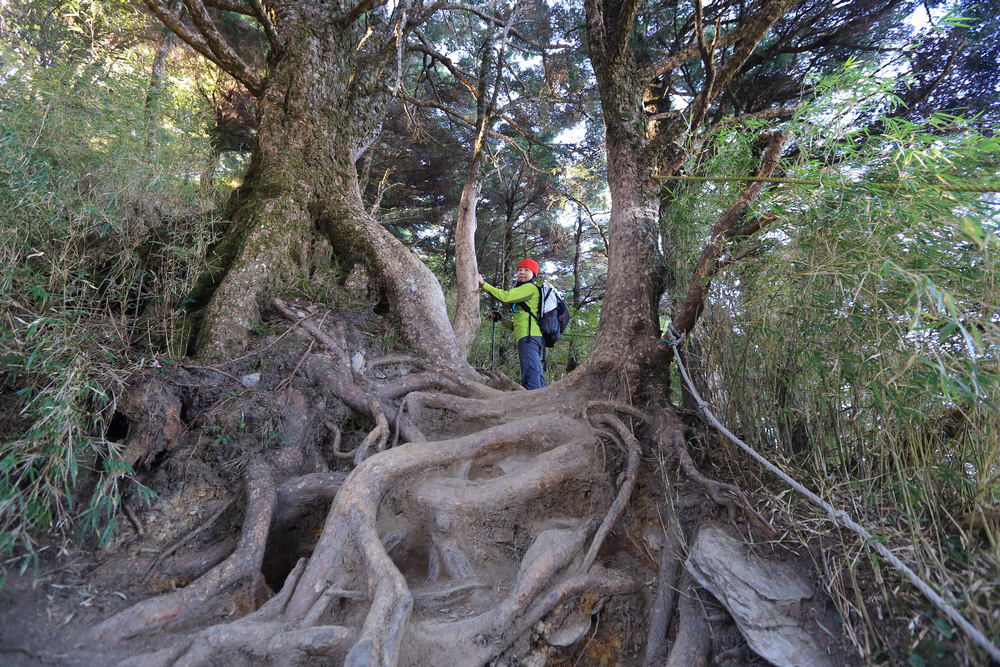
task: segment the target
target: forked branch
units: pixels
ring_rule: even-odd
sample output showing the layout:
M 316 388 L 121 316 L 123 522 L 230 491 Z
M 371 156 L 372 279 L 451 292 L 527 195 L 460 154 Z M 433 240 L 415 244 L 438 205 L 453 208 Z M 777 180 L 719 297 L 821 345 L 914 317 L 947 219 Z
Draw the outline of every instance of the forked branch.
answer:
M 219 33 L 200 0 L 186 0 L 185 5 L 197 29 L 193 30 L 182 22 L 180 16 L 158 0 L 144 0 L 146 5 L 157 19 L 195 50 L 242 83 L 255 97 L 262 93 L 262 79 L 240 58 Z M 234 11 L 254 16 L 253 7 L 240 5 Z

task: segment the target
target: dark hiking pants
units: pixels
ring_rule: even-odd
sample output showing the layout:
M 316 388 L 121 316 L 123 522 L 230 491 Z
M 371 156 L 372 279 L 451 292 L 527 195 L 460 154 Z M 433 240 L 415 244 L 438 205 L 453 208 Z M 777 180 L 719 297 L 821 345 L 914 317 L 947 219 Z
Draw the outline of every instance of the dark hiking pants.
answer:
M 526 389 L 538 389 L 547 385 L 542 372 L 543 338 L 539 336 L 526 336 L 518 339 L 518 350 L 521 373 L 521 384 Z

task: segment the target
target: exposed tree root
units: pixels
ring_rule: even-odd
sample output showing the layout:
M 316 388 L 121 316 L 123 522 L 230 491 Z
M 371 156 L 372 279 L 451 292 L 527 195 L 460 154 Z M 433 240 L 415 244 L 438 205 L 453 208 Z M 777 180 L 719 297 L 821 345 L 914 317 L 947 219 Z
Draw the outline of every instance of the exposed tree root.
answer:
M 271 531 L 279 531 L 302 513 L 304 509 L 321 501 L 333 501 L 346 478 L 346 473 L 338 472 L 325 472 L 308 474 L 288 480 L 277 486 L 277 506 L 271 522 Z
M 365 362 L 370 370 L 384 365 L 403 364 L 411 364 L 418 367 L 423 368 L 425 362 L 421 358 L 408 355 L 387 355 L 370 359 Z
M 322 392 L 333 394 L 347 407 L 375 423 L 362 442 L 350 452 L 342 450 L 343 406 L 322 418 L 310 417 L 308 401 L 299 389 L 284 389 L 261 422 L 285 444 L 276 451 L 245 450 L 246 513 L 236 551 L 185 588 L 140 603 L 91 629 L 88 641 L 119 641 L 166 626 L 183 628 L 212 600 L 241 581 L 258 591 L 263 562 L 275 596 L 241 618 L 181 638 L 174 646 L 130 660 L 132 665 L 206 665 L 228 660 L 233 654 L 281 665 L 343 660 L 346 665 L 459 664 L 480 665 L 533 651 L 537 658 L 584 638 L 608 596 L 633 596 L 628 604 L 651 610 L 642 664 L 661 664 L 667 653 L 664 644 L 671 621 L 679 630 L 667 664 L 705 664 L 712 643 L 695 584 L 685 575 L 679 602 L 674 603 L 682 568 L 682 520 L 688 530 L 698 511 L 670 517 L 661 542 L 655 602 L 647 590 L 656 557 L 642 541 L 642 517 L 626 510 L 634 496 L 657 497 L 659 474 L 642 469 L 643 443 L 625 423 L 631 419 L 642 435 L 662 438 L 690 480 L 706 489 L 715 503 L 745 512 L 766 529 L 737 488 L 707 479 L 698 471 L 684 447 L 682 431 L 669 415 L 655 419 L 631 405 L 594 398 L 581 384 L 533 392 L 498 392 L 459 374 L 437 370 L 407 357 L 377 357 L 368 368 L 399 364 L 423 365 L 426 369 L 379 384 L 352 369 L 340 325 L 300 321 L 300 327 L 327 350 L 294 357 L 289 365 Z M 227 505 L 160 555 L 150 569 L 218 524 Z M 322 511 L 328 511 L 317 542 L 313 528 Z M 289 319 L 300 319 L 278 300 L 274 305 Z M 589 601 L 579 607 L 562 605 L 576 595 Z M 316 442 L 325 439 L 328 462 L 324 464 Z M 351 473 L 327 470 L 344 465 L 352 457 Z M 294 556 L 311 553 L 288 572 Z M 207 549 L 233 548 L 222 539 Z M 668 504 L 684 508 L 683 497 Z
M 340 429 L 335 423 L 325 419 L 324 424 L 325 428 L 334 436 L 334 440 L 331 444 L 331 450 L 336 459 L 354 459 L 358 452 L 360 446 L 352 450 L 346 452 L 340 449 L 342 438 L 342 434 Z
M 186 641 L 155 653 L 139 656 L 120 663 L 120 667 L 165 667 L 175 665 L 189 667 L 219 664 L 218 657 L 235 650 L 255 658 L 266 659 L 285 665 L 300 664 L 310 658 L 340 653 L 353 641 L 355 633 L 352 629 L 336 626 L 295 628 L 279 623 L 262 623 L 251 626 L 235 623 L 228 625 L 215 626 Z
M 106 620 L 87 633 L 86 641 L 96 642 L 127 639 L 143 632 L 149 632 L 193 613 L 205 602 L 238 581 L 257 576 L 264 553 L 266 538 L 277 496 L 269 467 L 261 463 L 250 467 L 246 474 L 247 486 L 247 509 L 241 537 L 236 550 L 228 559 L 188 586 L 165 596 L 152 598 Z
M 577 514 L 525 527 L 530 545 L 513 569 L 496 565 L 512 559 L 504 542 L 470 547 L 467 537 L 490 514 L 497 515 L 497 529 L 506 534 L 527 520 L 524 507 L 536 502 L 554 502 L 553 493 L 570 484 L 588 486 L 597 483 L 598 447 L 594 432 L 576 419 L 556 415 L 519 420 L 456 439 L 403 445 L 364 460 L 336 492 L 340 478 L 332 473 L 314 474 L 271 488 L 271 496 L 292 506 L 336 494 L 323 534 L 302 574 L 290 574 L 280 594 L 257 612 L 227 626 L 204 632 L 168 651 L 147 655 L 148 664 L 203 664 L 235 647 L 252 656 L 267 657 L 279 648 L 291 647 L 303 657 L 317 655 L 319 638 L 334 652 L 346 650 L 345 665 L 398 664 L 405 648 L 410 660 L 425 651 L 460 650 L 476 665 L 490 660 L 567 596 L 582 592 L 614 594 L 637 591 L 639 586 L 632 578 L 595 568 L 595 572 L 577 574 L 585 544 L 594 537 L 597 518 L 579 514 L 579 503 L 564 505 L 563 510 L 576 506 Z M 216 590 L 231 579 L 221 579 L 212 572 L 182 591 L 133 608 L 127 615 L 142 618 L 142 624 L 163 623 L 177 617 L 177 607 L 200 598 L 197 591 Z M 470 616 L 450 624 L 447 635 L 435 630 L 435 620 L 412 621 L 416 600 L 464 600 Z M 416 549 L 423 543 L 431 555 L 424 577 L 404 575 L 390 555 Z M 97 639 L 120 639 L 132 636 L 142 628 L 130 627 L 112 631 L 108 622 L 93 631 Z M 402 522 L 382 510 L 386 501 L 410 518 Z M 451 478 L 425 474 L 441 470 L 453 470 Z M 497 586 L 508 591 L 495 603 Z M 582 499 L 591 492 L 580 487 L 576 494 Z M 242 545 L 233 558 L 244 559 Z M 286 510 L 275 513 L 278 522 Z
M 595 560 L 599 549 L 607 533 L 620 516 L 628 502 L 634 487 L 641 453 L 641 448 L 634 437 L 619 419 L 611 415 L 601 415 L 590 419 L 595 425 L 606 425 L 613 429 L 622 442 L 626 444 L 629 455 L 628 464 L 620 490 L 605 519 L 602 523 L 592 544 L 585 557 L 581 569 L 582 573 L 589 571 Z
M 666 667 L 705 667 L 708 663 L 712 642 L 711 630 L 698 596 L 700 589 L 689 574 L 685 573 L 682 579 L 678 609 L 680 617 L 677 636 L 666 663 Z
M 377 395 L 386 400 L 392 400 L 413 392 L 435 388 L 447 391 L 451 395 L 473 398 L 493 398 L 497 396 L 498 392 L 481 384 L 466 379 L 454 373 L 443 370 L 410 375 L 398 379 L 380 389 Z
M 504 374 L 499 371 L 480 368 L 476 370 L 485 378 L 488 385 L 496 389 L 504 391 L 522 391 L 523 387 Z
M 326 388 L 351 408 L 369 417 L 376 422 L 376 427 L 358 450 L 355 456 L 357 462 L 369 455 L 373 448 L 378 451 L 384 448 L 388 437 L 388 422 L 382 400 L 358 386 L 352 378 L 344 343 L 336 339 L 344 337 L 339 330 L 336 338 L 312 323 L 302 320 L 301 325 L 312 337 L 327 348 L 329 357 L 325 358 L 318 355 L 312 355 L 306 365 L 307 370 L 313 379 L 321 379 Z M 421 441 L 427 439 L 413 424 L 401 419 L 399 427 L 406 441 Z M 271 302 L 280 313 L 292 321 L 298 319 L 297 314 L 279 299 L 275 299 Z
M 163 561 L 178 549 L 188 543 L 214 525 L 218 519 L 232 504 L 235 498 L 229 500 L 224 502 L 216 512 L 198 527 L 166 549 L 153 562 L 148 569 L 142 580 L 144 582 L 149 580 Z
M 729 509 L 731 520 L 737 511 L 742 511 L 752 523 L 763 531 L 769 537 L 774 537 L 777 533 L 751 505 L 741 490 L 733 485 L 709 479 L 698 470 L 686 448 L 682 431 L 675 427 L 667 426 L 661 431 L 672 445 L 681 466 L 689 478 L 701 485 L 707 491 L 714 502 Z
M 672 512 L 663 533 L 664 543 L 661 548 L 659 562 L 659 572 L 656 584 L 656 595 L 650 615 L 647 633 L 647 640 L 643 662 L 644 667 L 660 664 L 663 658 L 665 641 L 669 623 L 673 615 L 682 562 L 681 545 L 678 533 L 680 526 Z
M 607 572 L 600 573 L 592 571 L 585 573 L 571 574 L 551 588 L 549 592 L 538 600 L 532 608 L 525 612 L 516 627 L 505 636 L 515 638 L 523 634 L 540 619 L 571 597 L 585 593 L 592 596 L 605 596 L 635 594 L 641 590 L 641 582 L 619 573 Z M 494 657 L 500 651 L 493 651 L 489 658 Z

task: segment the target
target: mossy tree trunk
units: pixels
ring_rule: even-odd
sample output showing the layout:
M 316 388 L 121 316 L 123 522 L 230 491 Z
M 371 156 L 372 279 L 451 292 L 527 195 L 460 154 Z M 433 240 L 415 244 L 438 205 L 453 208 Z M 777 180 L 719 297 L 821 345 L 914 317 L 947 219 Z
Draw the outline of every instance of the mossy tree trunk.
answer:
M 397 74 L 399 33 L 405 29 L 407 12 L 397 9 L 389 20 L 350 19 L 354 10 L 339 14 L 326 3 L 306 1 L 272 6 L 271 20 L 275 34 L 267 77 L 260 83 L 258 135 L 249 175 L 236 195 L 232 228 L 218 255 L 225 261 L 224 276 L 210 300 L 199 333 L 197 346 L 202 357 L 241 349 L 268 298 L 308 278 L 318 235 L 324 235 L 342 263 L 363 263 L 384 292 L 412 348 L 451 364 L 463 362 L 448 319 L 441 287 L 429 269 L 364 210 L 355 163 L 368 148 L 381 124 Z

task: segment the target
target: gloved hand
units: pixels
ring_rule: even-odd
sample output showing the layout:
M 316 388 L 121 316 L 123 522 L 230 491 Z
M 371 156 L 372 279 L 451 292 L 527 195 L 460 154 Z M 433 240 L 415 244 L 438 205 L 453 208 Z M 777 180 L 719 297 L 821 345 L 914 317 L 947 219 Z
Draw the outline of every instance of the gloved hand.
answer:
M 489 319 L 494 322 L 498 322 L 501 321 L 502 317 L 501 313 L 498 310 L 492 309 L 489 314 Z

